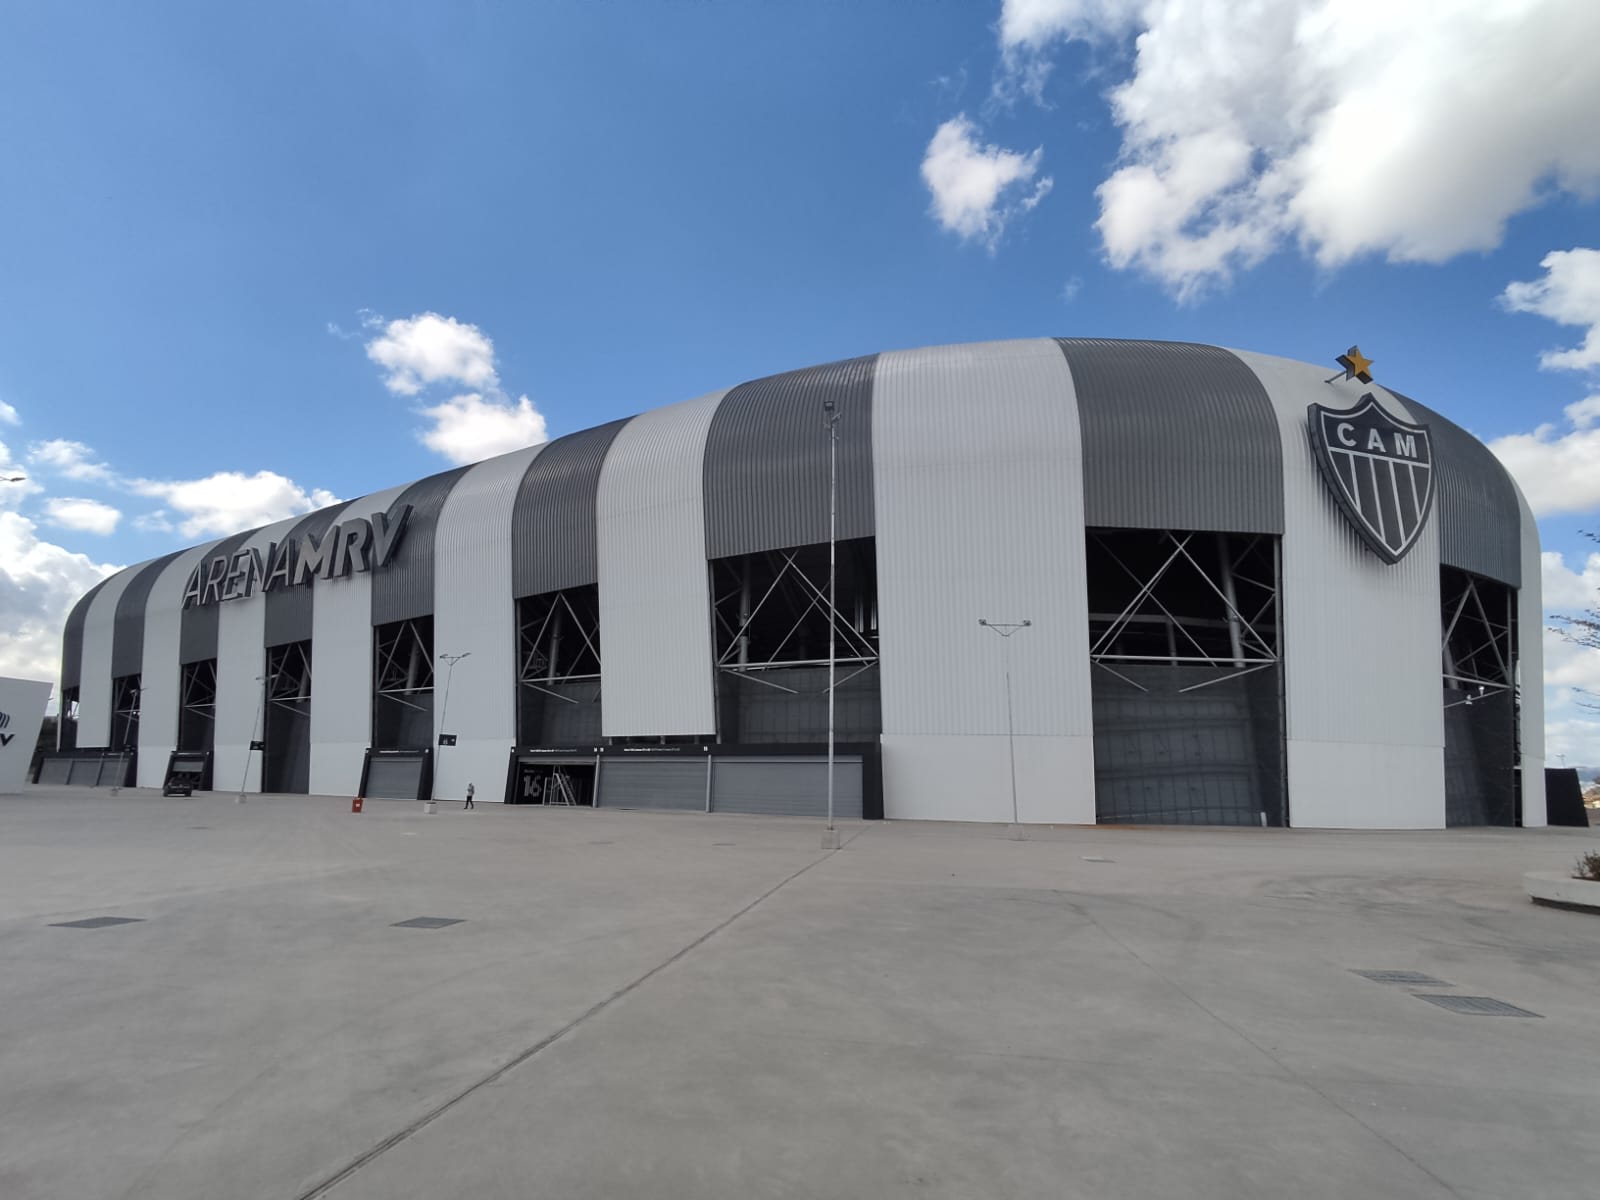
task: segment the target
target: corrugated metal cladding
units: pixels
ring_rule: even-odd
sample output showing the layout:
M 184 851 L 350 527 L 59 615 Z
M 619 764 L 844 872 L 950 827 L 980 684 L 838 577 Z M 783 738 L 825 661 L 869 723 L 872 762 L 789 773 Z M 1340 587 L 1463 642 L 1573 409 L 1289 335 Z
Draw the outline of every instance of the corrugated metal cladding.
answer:
M 1520 687 L 1520 750 L 1524 781 L 1522 793 L 1522 821 L 1525 826 L 1542 826 L 1548 824 L 1543 770 L 1545 760 L 1544 689 L 1539 684 L 1544 680 L 1541 550 L 1537 523 L 1521 491 L 1513 483 L 1522 529 L 1523 583 L 1518 592 L 1518 683 Z
M 435 531 L 439 515 L 452 489 L 471 466 L 463 466 L 431 476 L 408 486 L 388 512 L 395 514 L 408 504 L 413 508 L 406 530 L 389 568 L 372 572 L 372 622 L 374 626 L 431 615 L 434 611 Z
M 177 551 L 145 564 L 130 581 L 119 600 L 114 621 L 111 666 L 112 678 L 141 673 L 143 668 L 143 650 L 147 603 L 152 588 L 165 567 L 184 552 Z
M 76 603 L 70 612 L 63 630 L 63 655 L 61 675 L 61 686 L 63 690 L 81 686 L 82 676 L 82 654 L 84 625 L 90 606 L 99 592 L 104 588 L 111 576 L 92 586 Z
M 179 663 L 184 664 L 216 658 L 217 654 L 220 604 L 212 603 L 182 609 L 179 645 Z M 205 571 L 214 558 L 232 556 L 256 530 L 249 530 L 221 540 L 201 561 L 199 569 Z M 176 598 L 177 605 L 182 606 L 182 588 Z
M 597 582 L 596 494 L 601 468 L 612 441 L 629 419 L 624 419 L 568 435 L 549 443 L 532 462 L 523 478 L 515 502 L 512 521 L 513 599 Z
M 1072 371 L 1082 432 L 1084 507 L 1086 525 L 1128 528 L 1177 528 L 1278 534 L 1284 529 L 1280 433 L 1271 402 L 1257 377 L 1230 352 L 1213 347 L 1183 343 L 1060 338 L 1058 342 Z
M 272 647 L 306 640 L 312 637 L 313 585 L 281 588 L 265 594 L 265 619 L 264 628 L 265 646 Z M 309 535 L 320 543 L 327 531 L 347 506 L 341 503 L 314 512 L 302 518 L 291 530 L 286 540 L 294 540 Z
M 116 611 L 120 598 L 143 563 L 119 572 L 109 578 L 89 609 L 83 626 L 82 678 L 80 686 L 80 711 L 77 729 L 77 744 L 81 747 L 108 746 L 111 732 L 112 684 L 111 664 Z
M 827 542 L 829 534 L 829 441 L 823 403 L 832 399 L 840 416 L 837 481 L 838 511 L 837 536 L 841 540 L 874 535 L 875 527 L 872 463 L 872 395 L 877 354 L 782 374 L 740 385 L 725 395 L 712 421 L 703 462 L 707 555 L 712 559 L 778 548 Z
M 1392 389 L 1382 389 L 1411 409 L 1417 422 L 1429 425 L 1435 460 L 1436 477 L 1435 518 L 1439 525 L 1441 563 L 1520 588 L 1523 577 L 1520 522 L 1517 493 L 1508 473 L 1487 447 L 1455 423 Z
M 180 674 L 177 663 L 181 624 L 180 604 L 184 586 L 193 567 L 203 560 L 212 545 L 207 544 L 180 552 L 161 573 L 152 590 L 145 620 L 139 736 L 138 785 L 144 787 L 161 786 L 169 754 L 177 746 Z
M 724 392 L 639 415 L 613 442 L 596 492 L 603 690 L 602 723 L 605 736 L 709 734 L 716 730 L 709 587 L 702 496 L 704 447 L 709 424 Z
M 634 759 L 606 756 L 600 767 L 600 805 L 607 807 L 640 808 L 704 811 L 706 807 L 709 759 L 698 755 L 686 760 L 664 759 L 658 756 L 646 756 Z
M 827 763 L 818 759 L 775 756 L 717 758 L 713 765 L 712 810 L 717 812 L 814 817 L 826 817 Z M 838 819 L 857 820 L 862 818 L 863 768 L 861 757 L 840 757 L 835 758 L 834 814 Z

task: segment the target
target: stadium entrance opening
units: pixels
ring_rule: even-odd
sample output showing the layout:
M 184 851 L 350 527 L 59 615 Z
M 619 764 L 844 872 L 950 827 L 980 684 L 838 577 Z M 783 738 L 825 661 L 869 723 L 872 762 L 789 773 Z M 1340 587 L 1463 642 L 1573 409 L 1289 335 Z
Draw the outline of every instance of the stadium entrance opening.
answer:
M 543 804 L 549 806 L 594 806 L 596 765 L 593 757 L 574 757 L 564 758 L 519 756 L 507 804 Z

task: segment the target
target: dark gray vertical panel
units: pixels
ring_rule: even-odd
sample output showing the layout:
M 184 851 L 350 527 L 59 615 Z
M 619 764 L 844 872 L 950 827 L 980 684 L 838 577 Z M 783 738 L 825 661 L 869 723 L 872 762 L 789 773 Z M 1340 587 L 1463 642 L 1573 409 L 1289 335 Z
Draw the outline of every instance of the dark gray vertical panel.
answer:
M 840 415 L 838 453 L 838 539 L 874 536 L 875 522 L 872 459 L 872 394 L 877 354 L 773 376 L 736 387 L 725 396 L 713 417 L 706 444 L 704 487 L 708 559 L 828 541 L 829 532 L 829 441 L 823 403 L 833 399 Z
M 80 686 L 81 682 L 84 623 L 92 601 L 111 577 L 107 577 L 88 590 L 76 603 L 70 612 L 63 630 L 63 654 L 61 676 L 61 686 L 63 690 Z
M 1521 516 L 1515 488 L 1506 470 L 1487 447 L 1455 423 L 1404 395 L 1386 388 L 1411 411 L 1416 422 L 1429 426 L 1436 464 L 1435 518 L 1439 523 L 1441 565 L 1456 567 L 1518 588 L 1522 585 Z
M 372 621 L 374 626 L 431 615 L 434 611 L 435 532 L 439 515 L 450 492 L 460 478 L 470 469 L 469 465 L 436 474 L 408 486 L 388 509 L 390 515 L 399 514 L 407 504 L 413 508 L 404 533 L 389 567 L 372 572 Z
M 1270 398 L 1256 375 L 1229 351 L 1196 344 L 1057 338 L 1071 370 L 1081 422 L 1086 525 L 1125 528 L 1178 528 L 1281 534 L 1284 528 L 1282 450 L 1279 426 Z
M 514 503 L 512 528 L 513 596 L 517 598 L 598 582 L 596 499 L 600 472 L 611 442 L 629 419 L 623 419 L 557 439 L 546 446 L 532 462 L 523 477 Z
M 212 603 L 183 609 L 180 617 L 179 664 L 185 664 L 212 659 L 218 656 L 218 623 L 220 604 Z M 197 568 L 204 578 L 211 562 L 220 557 L 231 557 L 255 531 L 247 530 L 220 541 L 201 561 Z M 186 586 L 186 580 L 179 586 Z
M 280 588 L 265 594 L 264 645 L 270 647 L 312 639 L 312 613 L 314 585 L 304 585 L 298 587 Z M 290 542 L 308 535 L 316 539 L 318 544 L 346 505 L 341 503 L 309 514 L 294 526 L 284 540 Z
M 145 564 L 128 584 L 119 600 L 114 619 L 111 661 L 111 678 L 142 673 L 144 634 L 147 601 L 151 590 L 162 570 L 183 551 L 177 551 Z

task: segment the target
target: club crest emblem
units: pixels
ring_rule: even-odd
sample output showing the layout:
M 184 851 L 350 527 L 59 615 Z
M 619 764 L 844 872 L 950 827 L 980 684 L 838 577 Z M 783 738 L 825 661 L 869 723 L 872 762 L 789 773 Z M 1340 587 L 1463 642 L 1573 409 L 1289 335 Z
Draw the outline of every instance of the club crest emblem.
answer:
M 1317 465 L 1344 514 L 1375 553 L 1392 565 L 1408 553 L 1426 525 L 1435 489 L 1431 442 L 1428 427 L 1403 422 L 1391 416 L 1369 392 L 1354 410 L 1339 410 L 1312 403 L 1308 409 L 1309 436 Z

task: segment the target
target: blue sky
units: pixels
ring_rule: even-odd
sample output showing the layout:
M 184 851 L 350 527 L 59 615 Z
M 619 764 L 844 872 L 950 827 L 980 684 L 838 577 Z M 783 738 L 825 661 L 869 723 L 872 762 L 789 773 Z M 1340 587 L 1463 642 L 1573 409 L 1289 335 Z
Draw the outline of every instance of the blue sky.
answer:
M 1600 523 L 1600 388 L 1600 256 L 1545 257 L 1600 246 L 1600 74 L 1581 60 L 1600 28 L 1587 0 L 1431 5 L 1427 17 L 1341 0 L 1270 0 L 1224 17 L 1196 0 L 976 0 L 972 3 L 715 3 L 72 5 L 11 2 L 0 20 L 0 463 L 29 479 L 0 491 L 0 613 L 16 631 L 0 669 L 51 676 L 63 607 L 107 565 L 123 565 L 273 516 L 415 478 L 544 427 L 552 436 L 768 373 L 876 350 L 968 340 L 1055 334 L 1190 339 L 1324 362 L 1354 341 L 1376 359 L 1376 374 L 1499 444 L 1542 511 L 1552 597 L 1582 599 L 1588 545 L 1577 532 Z M 1600 726 L 1572 707 L 1567 687 L 1600 682 L 1593 660 L 1559 650 L 1551 745 L 1600 762 Z

